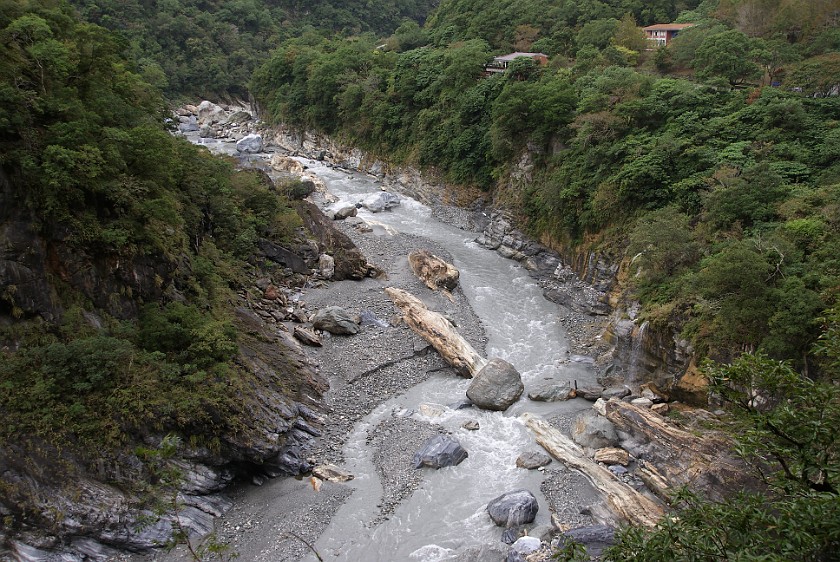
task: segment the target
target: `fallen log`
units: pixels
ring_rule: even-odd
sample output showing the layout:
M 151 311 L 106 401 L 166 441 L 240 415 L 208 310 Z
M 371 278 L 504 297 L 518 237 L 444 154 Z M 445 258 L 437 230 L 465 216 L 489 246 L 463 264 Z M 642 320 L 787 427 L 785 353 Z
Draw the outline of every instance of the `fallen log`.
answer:
M 388 286 L 385 291 L 402 313 L 406 324 L 439 352 L 441 356 L 461 374 L 470 377 L 474 375 L 486 365 L 487 361 L 459 334 L 450 321 L 440 314 L 428 309 L 423 302 L 404 290 Z
M 414 274 L 429 287 L 432 291 L 441 290 L 451 301 L 452 297 L 450 291 L 454 290 L 458 283 L 459 277 L 459 271 L 455 267 L 427 250 L 414 250 L 408 256 L 409 264 Z
M 536 441 L 554 457 L 568 466 L 582 473 L 594 487 L 605 495 L 606 502 L 612 512 L 620 518 L 634 524 L 653 527 L 665 513 L 662 506 L 619 480 L 608 470 L 587 457 L 581 448 L 569 438 L 543 420 L 529 413 L 523 413 L 520 418 L 536 437 Z

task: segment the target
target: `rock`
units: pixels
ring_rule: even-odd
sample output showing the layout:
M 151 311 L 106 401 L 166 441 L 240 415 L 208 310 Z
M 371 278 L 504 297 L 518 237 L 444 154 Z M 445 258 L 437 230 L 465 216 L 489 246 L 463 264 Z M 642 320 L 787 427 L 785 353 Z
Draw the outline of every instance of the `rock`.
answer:
M 446 435 L 437 435 L 428 440 L 424 446 L 414 455 L 412 465 L 416 468 L 427 466 L 438 469 L 444 467 L 457 465 L 467 458 L 468 454 L 456 439 Z
M 336 229 L 331 218 L 325 216 L 315 204 L 307 201 L 295 202 L 295 207 L 305 226 L 313 235 L 323 249 L 332 255 L 335 261 L 335 273 L 333 277 L 335 281 L 350 279 L 362 279 L 366 277 L 371 269 L 365 257 L 347 235 Z
M 185 122 L 181 122 L 178 127 L 179 131 L 183 133 L 199 131 L 200 129 L 195 117 L 191 115 Z
M 426 250 L 417 250 L 409 253 L 408 260 L 411 268 L 414 274 L 421 280 L 432 290 L 444 289 L 449 291 L 454 290 L 457 286 L 460 274 L 457 268 Z
M 264 257 L 279 264 L 292 269 L 294 273 L 307 274 L 310 272 L 305 261 L 295 253 L 266 239 L 258 239 L 257 246 L 261 253 Z
M 521 554 L 526 555 L 541 549 L 541 542 L 538 538 L 529 536 L 519 537 L 513 544 L 511 549 Z
M 360 315 L 360 321 L 361 325 L 366 326 L 371 326 L 384 329 L 389 327 L 389 324 L 385 321 L 377 317 L 372 311 L 368 310 L 363 310 Z
M 270 301 L 275 301 L 281 298 L 282 293 L 274 284 L 269 284 L 264 290 L 263 294 L 263 298 Z
M 263 147 L 263 140 L 261 135 L 253 133 L 244 137 L 236 142 L 236 148 L 238 152 L 249 153 L 256 153 L 262 151 Z
M 659 404 L 654 404 L 650 407 L 651 411 L 660 415 L 664 416 L 669 412 L 670 408 L 667 403 L 657 403 Z
M 198 130 L 200 138 L 213 138 L 214 136 L 213 130 L 209 125 L 205 124 L 200 126 Z
M 332 464 L 318 465 L 312 471 L 313 475 L 323 480 L 340 483 L 349 481 L 354 479 L 354 475 L 351 474 Z
M 451 562 L 502 562 L 506 560 L 506 553 L 499 548 L 487 545 L 468 548 L 454 558 Z
M 501 541 L 506 544 L 511 545 L 517 541 L 521 537 L 527 535 L 526 529 L 523 525 L 518 527 L 513 527 L 505 529 L 501 536 Z
M 669 396 L 663 392 L 654 384 L 649 382 L 641 385 L 641 396 L 650 400 L 654 403 L 668 402 Z
M 328 280 L 333 278 L 335 271 L 335 261 L 333 257 L 327 254 L 320 254 L 318 265 L 319 269 L 319 275 L 324 279 Z
M 332 207 L 331 210 L 332 218 L 335 220 L 344 220 L 348 218 L 357 216 L 357 206 L 350 204 L 339 204 Z
M 565 536 L 585 546 L 589 557 L 599 557 L 604 549 L 615 543 L 615 529 L 606 525 L 593 525 L 589 526 L 576 528 L 565 532 Z
M 614 447 L 607 447 L 596 450 L 594 457 L 595 462 L 601 462 L 607 465 L 617 465 L 628 466 L 630 459 L 629 453 L 623 449 Z
M 463 424 L 463 428 L 471 431 L 475 431 L 480 429 L 480 425 L 478 421 L 473 420 L 469 420 Z
M 199 105 L 197 109 L 198 122 L 201 124 L 211 124 L 219 121 L 224 113 L 224 109 L 216 104 L 206 100 L 204 100 Z
M 619 476 L 628 473 L 628 470 L 624 467 L 620 465 L 616 464 L 612 465 L 608 466 L 608 468 L 611 472 L 617 476 Z
M 577 388 L 575 392 L 576 397 L 582 398 L 586 400 L 594 402 L 600 398 L 604 389 L 602 387 L 592 386 Z
M 640 407 L 649 408 L 653 405 L 653 401 L 648 398 L 641 397 L 641 398 L 632 399 L 630 403 L 636 406 Z
M 521 468 L 530 469 L 535 469 L 547 465 L 552 462 L 552 458 L 547 454 L 541 451 L 529 451 L 521 454 L 516 461 L 516 466 Z
M 270 167 L 276 171 L 283 171 L 295 174 L 302 174 L 304 170 L 303 164 L 296 160 L 287 156 L 280 154 L 274 154 L 270 161 Z
M 592 410 L 586 410 L 577 416 L 572 425 L 571 432 L 571 436 L 574 441 L 583 447 L 597 449 L 618 446 L 619 440 L 612 422 L 596 413 Z
M 596 400 L 592 407 L 593 410 L 602 416 L 607 416 L 607 402 L 604 398 L 600 398 Z
M 567 381 L 562 383 L 548 383 L 531 390 L 528 394 L 528 398 L 535 401 L 541 401 L 550 402 L 567 400 L 573 396 L 572 391 L 571 383 Z
M 551 525 L 540 525 L 533 528 L 528 532 L 528 536 L 535 537 L 539 539 L 543 542 L 549 542 L 551 538 L 555 533 L 555 528 Z
M 443 416 L 445 412 L 446 408 L 440 404 L 423 403 L 418 407 L 418 411 L 420 415 L 430 418 L 438 418 Z
M 293 333 L 294 337 L 304 344 L 313 347 L 321 347 L 322 343 L 319 337 L 312 331 L 302 326 L 295 326 Z
M 312 318 L 313 325 L 315 329 L 327 331 L 333 334 L 344 335 L 352 335 L 358 333 L 359 329 L 359 322 L 358 318 L 339 306 L 330 306 L 325 308 L 318 310 Z
M 183 106 L 183 110 L 188 114 L 197 115 L 198 113 L 198 107 L 192 104 L 186 104 Z
M 469 399 L 465 398 L 448 405 L 449 408 L 453 410 L 460 410 L 472 408 L 473 406 L 472 402 Z M 428 345 L 425 349 L 429 349 Z
M 230 115 L 225 121 L 226 124 L 242 124 L 251 121 L 253 118 L 251 114 L 247 111 L 243 110 L 239 110 Z
M 519 490 L 501 495 L 489 502 L 487 510 L 491 518 L 496 525 L 508 528 L 515 527 L 524 524 L 533 522 L 535 518 L 539 508 L 537 500 L 532 493 L 526 490 Z
M 616 398 L 620 399 L 630 395 L 631 393 L 631 389 L 625 386 L 619 387 L 611 387 L 606 389 L 601 393 L 601 397 L 606 400 L 608 400 L 611 398 Z
M 467 397 L 477 406 L 484 409 L 503 411 L 518 400 L 524 390 L 524 386 L 520 375 L 511 364 L 501 358 L 493 358 L 481 369 L 475 375 L 466 392 Z
M 380 212 L 394 207 L 400 204 L 400 200 L 399 197 L 389 192 L 384 191 L 369 195 L 361 203 L 364 207 L 374 213 Z

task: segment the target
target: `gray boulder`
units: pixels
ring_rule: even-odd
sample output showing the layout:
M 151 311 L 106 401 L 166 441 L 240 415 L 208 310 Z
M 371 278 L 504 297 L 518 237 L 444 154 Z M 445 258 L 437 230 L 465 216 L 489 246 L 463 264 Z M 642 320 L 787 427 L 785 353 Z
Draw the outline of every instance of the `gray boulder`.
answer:
M 200 103 L 197 109 L 198 119 L 199 123 L 204 124 L 211 124 L 220 121 L 224 113 L 224 109 L 216 104 L 206 100 Z
M 526 490 L 517 490 L 517 491 L 506 493 L 492 500 L 487 506 L 487 510 L 491 518 L 496 525 L 508 528 L 517 526 L 533 522 L 535 518 L 539 508 L 537 500 L 532 493 Z
M 423 447 L 414 455 L 412 463 L 414 468 L 420 468 L 423 466 L 427 466 L 438 469 L 444 467 L 457 465 L 465 459 L 468 455 L 467 451 L 462 447 L 458 441 L 450 436 L 444 435 L 436 435 L 427 441 Z
M 605 525 L 594 525 L 590 526 L 576 528 L 565 532 L 564 536 L 577 542 L 583 544 L 586 548 L 588 556 L 595 558 L 599 557 L 604 549 L 615 543 L 615 529 Z
M 190 132 L 194 132 L 199 130 L 199 126 L 194 116 L 189 116 L 185 122 L 181 122 L 178 127 L 180 132 L 185 133 Z
M 577 416 L 572 425 L 571 432 L 571 436 L 574 441 L 580 445 L 587 448 L 598 449 L 606 447 L 614 447 L 619 444 L 619 440 L 613 424 L 607 419 L 592 410 L 586 410 Z
M 567 381 L 563 383 L 548 383 L 532 390 L 528 393 L 528 397 L 532 400 L 550 402 L 568 400 L 572 393 L 572 388 L 570 383 Z
M 321 254 L 319 258 L 318 267 L 320 276 L 325 279 L 332 279 L 334 275 L 335 271 L 335 261 L 333 257 L 327 254 Z
M 359 329 L 359 319 L 354 315 L 342 308 L 337 306 L 330 306 L 325 308 L 318 310 L 312 318 L 313 325 L 315 329 L 327 331 L 333 334 L 346 335 L 350 335 L 358 333 Z
M 521 468 L 530 469 L 534 469 L 545 466 L 552 462 L 552 458 L 547 454 L 540 451 L 529 451 L 521 454 L 516 461 L 516 466 Z
M 623 386 L 618 386 L 616 387 L 611 387 L 606 389 L 601 393 L 601 397 L 607 400 L 611 398 L 615 398 L 620 399 L 630 395 L 631 391 L 629 387 Z
M 525 389 L 520 375 L 512 365 L 503 359 L 492 358 L 473 378 L 466 392 L 467 397 L 477 406 L 484 409 L 503 411 L 517 401 Z
M 374 213 L 380 212 L 394 207 L 400 204 L 400 200 L 399 197 L 389 192 L 382 191 L 368 196 L 361 203 L 364 207 Z
M 214 137 L 213 129 L 209 125 L 205 124 L 199 127 L 199 137 L 204 138 L 210 138 Z
M 236 143 L 236 148 L 238 152 L 249 153 L 255 153 L 260 152 L 263 148 L 263 140 L 260 134 L 253 133 L 245 136 Z
M 335 220 L 343 220 L 357 215 L 357 208 L 355 205 L 347 203 L 343 203 L 335 205 L 331 208 L 332 218 Z
M 242 110 L 239 111 L 237 111 L 228 117 L 225 122 L 227 124 L 240 124 L 245 123 L 253 119 L 249 112 Z

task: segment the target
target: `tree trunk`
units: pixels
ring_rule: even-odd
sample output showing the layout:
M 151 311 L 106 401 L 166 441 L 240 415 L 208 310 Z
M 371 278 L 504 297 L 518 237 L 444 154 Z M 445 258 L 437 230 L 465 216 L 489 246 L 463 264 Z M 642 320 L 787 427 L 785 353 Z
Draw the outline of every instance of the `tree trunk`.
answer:
M 384 290 L 403 314 L 403 319 L 408 326 L 436 349 L 444 359 L 462 375 L 472 377 L 487 363 L 457 331 L 450 321 L 437 312 L 430 311 L 421 301 L 406 291 L 397 288 L 389 287 Z
M 524 413 L 521 417 L 525 424 L 536 436 L 536 441 L 553 456 L 568 466 L 581 472 L 592 484 L 597 489 L 604 494 L 609 507 L 618 517 L 631 523 L 648 527 L 654 526 L 664 513 L 662 506 L 619 480 L 608 470 L 587 457 L 579 446 L 545 421 L 529 413 Z

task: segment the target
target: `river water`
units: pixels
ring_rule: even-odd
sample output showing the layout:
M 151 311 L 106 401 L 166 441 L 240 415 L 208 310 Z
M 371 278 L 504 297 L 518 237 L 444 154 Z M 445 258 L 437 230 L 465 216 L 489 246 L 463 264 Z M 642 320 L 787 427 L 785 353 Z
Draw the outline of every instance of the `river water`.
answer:
M 450 561 L 471 546 L 500 545 L 501 529 L 493 524 L 486 512 L 487 503 L 502 493 L 522 489 L 530 490 L 539 500 L 540 508 L 534 525 L 550 524 L 550 511 L 539 489 L 544 476 L 540 471 L 516 468 L 515 459 L 526 449 L 540 449 L 517 416 L 525 411 L 544 416 L 562 414 L 571 415 L 591 405 L 580 400 L 550 403 L 533 402 L 525 398 L 529 390 L 551 378 L 555 380 L 575 380 L 584 387 L 595 383 L 595 375 L 588 363 L 570 356 L 565 331 L 559 320 L 559 307 L 544 298 L 540 287 L 519 264 L 473 242 L 478 233 L 461 230 L 436 220 L 427 206 L 401 195 L 401 205 L 376 215 L 360 208 L 358 215 L 374 226 L 374 236 L 387 236 L 396 231 L 431 239 L 447 249 L 460 273 L 460 287 L 482 323 L 487 337 L 486 356 L 504 358 L 521 373 L 525 389 L 524 397 L 503 413 L 471 409 L 455 410 L 443 407 L 430 418 L 420 413 L 421 404 L 450 404 L 462 399 L 470 381 L 442 373 L 379 406 L 357 424 L 344 447 L 345 469 L 356 476 L 348 485 L 354 489 L 314 546 L 326 561 L 346 562 Z M 456 467 L 424 470 L 424 483 L 382 523 L 374 527 L 368 525 L 378 514 L 383 491 L 372 460 L 373 452 L 366 442 L 369 432 L 394 412 L 444 426 L 469 453 L 469 457 Z M 298 159 L 324 181 L 328 191 L 342 201 L 355 203 L 381 190 L 380 180 L 365 174 L 334 168 L 318 161 Z M 232 144 L 205 141 L 211 151 L 236 154 Z M 461 427 L 468 420 L 479 421 L 480 431 L 469 431 Z M 250 159 L 260 161 L 266 155 L 258 155 Z M 313 554 L 303 560 L 317 562 Z
M 417 412 L 421 404 L 449 404 L 464 396 L 469 380 L 438 375 L 380 406 L 359 423 L 344 448 L 348 471 L 358 476 L 352 483 L 357 489 L 336 515 L 315 546 L 328 560 L 347 561 L 449 560 L 469 546 L 499 544 L 501 530 L 492 524 L 485 509 L 488 502 L 504 492 L 528 488 L 541 502 L 536 524 L 550 524 L 550 514 L 544 498 L 540 495 L 541 472 L 517 468 L 514 461 L 523 450 L 538 448 L 517 416 L 526 411 L 542 415 L 575 412 L 590 405 L 576 401 L 547 404 L 522 399 L 505 412 L 444 409 L 442 414 L 427 418 Z M 388 236 L 393 230 L 431 239 L 447 249 L 460 273 L 460 286 L 483 325 L 488 339 L 485 356 L 504 358 L 520 371 L 527 391 L 547 378 L 576 380 L 584 385 L 594 383 L 594 372 L 583 362 L 570 361 L 566 334 L 558 319 L 559 307 L 545 299 L 539 286 L 520 265 L 474 243 L 477 233 L 465 231 L 437 221 L 428 207 L 403 196 L 400 206 L 375 215 L 362 208 L 358 216 L 375 225 L 373 235 Z M 370 530 L 365 523 L 374 519 L 381 490 L 371 459 L 372 451 L 364 444 L 369 430 L 395 411 L 446 427 L 470 454 L 459 466 L 426 471 L 424 484 L 382 524 Z M 343 201 L 355 203 L 380 190 L 379 180 L 366 175 L 332 168 L 322 163 L 306 160 L 309 170 L 325 181 L 328 191 Z M 479 421 L 480 431 L 469 431 L 460 426 L 469 419 Z

